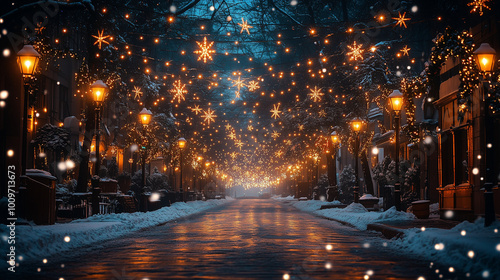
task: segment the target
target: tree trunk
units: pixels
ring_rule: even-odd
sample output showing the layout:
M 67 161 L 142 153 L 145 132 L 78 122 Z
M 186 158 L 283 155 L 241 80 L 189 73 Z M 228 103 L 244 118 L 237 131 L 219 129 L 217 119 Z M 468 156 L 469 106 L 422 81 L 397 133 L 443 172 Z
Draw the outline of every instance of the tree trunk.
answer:
M 364 176 L 367 192 L 369 194 L 374 195 L 374 187 L 372 178 L 370 172 L 366 150 L 362 152 L 361 157 L 362 168 L 363 170 Z

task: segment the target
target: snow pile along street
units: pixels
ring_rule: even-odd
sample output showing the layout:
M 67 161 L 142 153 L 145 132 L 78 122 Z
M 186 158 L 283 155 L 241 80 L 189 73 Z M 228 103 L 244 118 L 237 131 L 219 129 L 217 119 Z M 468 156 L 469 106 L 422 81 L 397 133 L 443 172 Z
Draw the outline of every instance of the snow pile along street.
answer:
M 414 228 L 404 230 L 405 234 L 399 239 L 395 239 L 389 243 L 394 249 L 417 255 L 430 261 L 450 266 L 449 270 L 453 271 L 458 269 L 464 271 L 466 277 L 471 277 L 471 279 L 500 279 L 500 236 L 499 230 L 500 226 L 500 222 L 497 221 L 487 228 L 484 227 L 484 218 L 479 218 L 473 223 L 465 221 L 451 229 L 422 228 L 420 229 Z
M 17 261 L 33 261 L 40 260 L 65 251 L 72 250 L 83 247 L 95 242 L 107 240 L 119 237 L 133 231 L 162 224 L 176 219 L 207 210 L 216 206 L 224 204 L 234 200 L 228 197 L 228 199 L 201 201 L 194 201 L 185 203 L 179 202 L 152 212 L 142 212 L 99 215 L 93 216 L 86 219 L 76 220 L 66 224 L 59 224 L 42 226 L 20 225 L 16 226 L 16 251 L 21 258 Z M 0 225 L 0 235 L 3 242 L 7 242 L 9 231 L 6 225 Z M 2 266 L 7 265 L 3 261 Z
M 304 211 L 313 213 L 320 216 L 337 220 L 348 223 L 360 230 L 366 230 L 368 224 L 389 221 L 400 221 L 413 220 L 417 218 L 413 214 L 404 212 L 396 211 L 395 207 L 393 207 L 384 212 L 371 212 L 367 210 L 361 204 L 353 203 L 344 208 L 335 208 L 319 210 L 322 205 L 330 205 L 341 204 L 338 201 L 328 202 L 317 200 L 311 200 L 307 201 L 289 201 L 293 206 Z

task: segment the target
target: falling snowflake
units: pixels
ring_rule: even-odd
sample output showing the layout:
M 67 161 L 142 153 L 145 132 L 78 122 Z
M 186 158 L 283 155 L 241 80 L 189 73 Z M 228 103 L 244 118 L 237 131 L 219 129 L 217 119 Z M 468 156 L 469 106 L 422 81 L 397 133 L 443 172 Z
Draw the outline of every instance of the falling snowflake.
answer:
M 479 15 L 482 16 L 483 14 L 483 8 L 490 10 L 492 9 L 485 3 L 491 1 L 489 0 L 474 0 L 473 2 L 466 4 L 469 6 L 473 6 L 472 11 L 471 9 L 470 13 L 477 12 L 475 11 L 479 10 Z
M 195 105 L 195 107 L 190 109 L 192 110 L 191 111 L 195 113 L 197 115 L 203 111 L 199 106 L 200 105 Z
M 185 95 L 187 92 L 187 91 L 184 84 L 182 84 L 180 80 L 178 80 L 173 83 L 174 88 L 170 91 L 174 94 L 173 99 L 174 101 L 177 97 L 179 104 L 181 101 L 182 100 L 180 99 L 185 100 Z
M 199 61 L 203 59 L 204 63 L 208 62 L 207 61 L 207 59 L 212 60 L 213 60 L 212 56 L 210 55 L 215 53 L 215 50 L 212 50 L 211 48 L 214 43 L 214 42 L 207 43 L 207 39 L 205 36 L 203 42 L 196 42 L 200 48 L 199 50 L 194 51 L 194 53 L 199 55 L 198 60 Z
M 321 92 L 321 88 L 317 88 L 317 86 L 315 86 L 314 89 L 311 89 L 311 92 L 308 94 L 310 97 L 314 102 L 321 101 L 321 96 L 325 95 Z
M 406 21 L 410 20 L 410 18 L 405 18 L 405 16 L 406 12 L 404 12 L 402 16 L 399 12 L 398 14 L 399 14 L 398 18 L 394 18 L 392 19 L 396 20 L 395 26 L 398 26 L 403 27 L 403 25 L 406 29 L 407 27 L 407 26 L 405 22 Z
M 253 28 L 253 26 L 248 25 L 248 21 L 245 21 L 243 17 L 242 19 L 242 23 L 238 23 L 239 26 L 241 26 L 241 29 L 240 34 L 244 32 L 242 31 L 246 31 L 250 36 L 250 33 L 249 28 Z
M 248 90 L 252 92 L 259 88 L 260 88 L 259 83 L 256 81 L 250 81 L 247 86 L 248 86 Z
M 353 60 L 362 59 L 362 56 L 363 50 L 361 49 L 363 45 L 361 44 L 357 45 L 356 41 L 354 41 L 352 46 L 346 46 L 352 51 L 348 52 L 347 51 L 347 56 L 351 57 L 348 59 Z
M 134 93 L 134 99 L 139 99 L 141 98 L 143 94 L 140 87 L 134 86 L 134 88 L 132 92 Z
M 400 50 L 404 55 L 409 56 L 409 52 L 411 49 L 412 48 L 408 48 L 406 45 L 404 48 Z
M 271 117 L 275 119 L 279 118 L 280 116 L 281 111 L 279 109 L 280 104 L 276 104 L 278 105 L 272 105 L 275 107 L 270 111 L 272 114 L 272 116 Z
M 207 111 L 204 111 L 205 114 L 203 116 L 205 123 L 206 121 L 209 126 L 211 122 L 215 122 L 214 118 L 218 117 L 214 114 L 216 112 L 214 111 L 209 108 Z
M 104 31 L 103 29 L 100 33 L 98 30 L 98 35 L 91 35 L 98 40 L 94 43 L 95 46 L 97 43 L 100 50 L 101 48 L 102 43 L 109 44 L 109 42 L 105 40 L 111 37 L 110 35 L 103 36 Z

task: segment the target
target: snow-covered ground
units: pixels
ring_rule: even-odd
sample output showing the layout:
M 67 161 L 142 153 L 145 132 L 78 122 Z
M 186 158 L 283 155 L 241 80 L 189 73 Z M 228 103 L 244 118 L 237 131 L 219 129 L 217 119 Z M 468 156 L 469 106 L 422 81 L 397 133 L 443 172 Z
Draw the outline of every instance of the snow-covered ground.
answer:
M 404 235 L 386 243 L 393 249 L 413 255 L 415 258 L 428 260 L 431 266 L 435 263 L 441 266 L 448 266 L 448 272 L 457 272 L 457 279 L 500 279 L 500 222 L 497 221 L 487 228 L 484 227 L 484 219 L 480 218 L 473 223 L 465 221 L 451 229 L 421 228 L 404 229 Z M 384 212 L 369 212 L 360 204 L 352 204 L 343 209 L 329 209 L 319 210 L 321 206 L 329 203 L 315 200 L 303 201 L 298 201 L 292 197 L 275 199 L 286 202 L 301 210 L 325 217 L 346 222 L 361 230 L 366 230 L 366 226 L 371 223 L 390 221 L 410 221 L 416 218 L 413 214 L 396 211 L 394 207 Z M 442 272 L 437 269 L 436 274 L 436 280 Z
M 184 203 L 174 203 L 169 207 L 165 207 L 155 211 L 145 213 L 141 212 L 100 215 L 93 216 L 86 219 L 75 220 L 69 223 L 41 226 L 21 225 L 17 225 L 15 230 L 16 236 L 15 250 L 16 248 L 17 261 L 26 261 L 41 260 L 62 252 L 87 246 L 92 243 L 117 238 L 130 232 L 165 223 L 170 221 L 206 210 L 229 202 L 234 199 L 227 197 L 227 199 L 202 201 L 195 201 Z M 0 225 L 0 235 L 4 244 L 2 247 L 7 244 L 9 230 L 6 225 Z M 0 267 L 7 265 L 4 261 Z

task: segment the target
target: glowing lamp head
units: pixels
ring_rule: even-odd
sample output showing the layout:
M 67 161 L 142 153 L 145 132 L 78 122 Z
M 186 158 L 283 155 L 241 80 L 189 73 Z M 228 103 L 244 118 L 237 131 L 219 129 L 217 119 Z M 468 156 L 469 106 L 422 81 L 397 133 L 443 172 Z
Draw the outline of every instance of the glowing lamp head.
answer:
M 474 51 L 475 60 L 478 67 L 481 71 L 486 72 L 492 72 L 494 69 L 494 65 L 496 57 L 496 51 L 487 43 L 482 43 L 478 49 Z
M 178 142 L 179 148 L 184 149 L 186 145 L 187 141 L 182 137 L 178 139 Z
M 337 144 L 339 140 L 339 138 L 336 132 L 337 131 L 333 131 L 330 136 L 333 144 Z
M 32 45 L 25 45 L 17 54 L 18 65 L 19 65 L 22 74 L 26 76 L 31 76 L 33 75 L 39 60 L 40 56 L 40 54 L 34 49 Z
M 144 108 L 143 108 L 141 112 L 139 114 L 139 119 L 141 124 L 145 126 L 149 124 L 151 119 L 152 113 L 148 109 Z
M 388 97 L 391 108 L 394 112 L 398 113 L 401 111 L 403 103 L 403 94 L 398 90 L 394 90 Z
M 93 95 L 94 101 L 98 104 L 102 103 L 105 97 L 106 91 L 108 88 L 108 86 L 101 80 L 97 80 L 97 81 L 93 83 L 90 87 Z
M 362 120 L 358 118 L 353 118 L 355 119 L 351 120 L 351 126 L 353 130 L 353 131 L 358 132 L 360 132 L 362 130 L 363 122 Z

